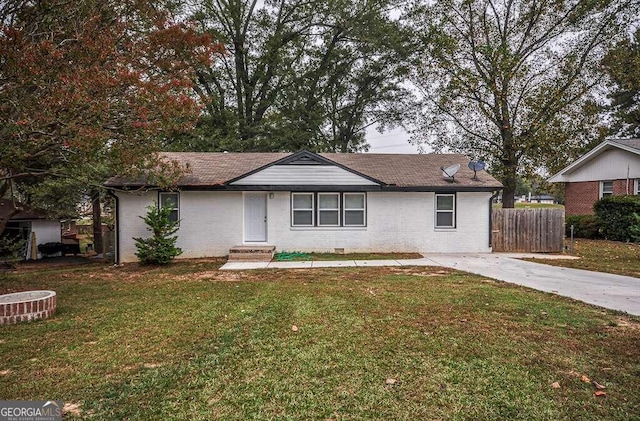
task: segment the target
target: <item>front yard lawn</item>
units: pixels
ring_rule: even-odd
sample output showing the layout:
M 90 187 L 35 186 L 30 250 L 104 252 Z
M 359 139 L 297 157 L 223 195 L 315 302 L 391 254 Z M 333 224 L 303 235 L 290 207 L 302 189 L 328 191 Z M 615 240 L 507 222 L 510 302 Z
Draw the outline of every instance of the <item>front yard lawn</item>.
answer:
M 69 418 L 146 420 L 278 419 L 511 420 L 637 419 L 640 412 L 640 324 L 638 320 L 558 297 L 443 268 L 386 267 L 218 272 L 222 261 L 180 262 L 168 268 L 89 266 L 67 270 L 56 268 L 12 274 L 0 281 L 0 293 L 31 289 L 52 289 L 58 292 L 58 312 L 54 318 L 34 323 L 0 327 L 0 399 L 63 399 L 70 409 Z M 606 386 L 606 396 L 594 396 L 595 387 L 582 376 Z
M 576 239 L 575 242 L 573 255 L 580 257 L 578 260 L 550 259 L 523 259 L 535 262 L 558 266 L 602 272 L 631 276 L 640 278 L 640 244 L 618 242 L 603 240 L 598 240 Z M 570 240 L 566 240 L 568 245 Z

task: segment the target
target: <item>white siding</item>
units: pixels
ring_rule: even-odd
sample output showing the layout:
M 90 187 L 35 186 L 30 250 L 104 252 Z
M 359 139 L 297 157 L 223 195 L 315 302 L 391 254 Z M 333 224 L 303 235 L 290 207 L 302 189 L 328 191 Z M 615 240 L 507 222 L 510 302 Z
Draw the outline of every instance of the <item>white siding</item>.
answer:
M 35 232 L 37 245 L 52 242 L 61 242 L 61 226 L 59 221 L 43 220 L 33 220 L 31 223 L 32 232 Z
M 178 242 L 178 246 L 183 249 L 182 258 L 189 258 L 227 255 L 230 247 L 243 244 L 243 192 L 181 192 L 180 196 L 181 202 L 181 219 Z
M 562 181 L 574 182 L 607 180 L 626 179 L 628 175 L 630 179 L 640 178 L 640 155 L 619 149 L 611 149 L 604 151 L 596 157 L 568 174 L 564 175 Z
M 232 185 L 378 185 L 376 183 L 345 170 L 335 166 L 313 165 L 275 165 L 250 175 L 232 183 Z
M 367 226 L 343 228 L 320 227 L 308 228 L 291 227 L 290 192 L 274 192 L 267 200 L 267 244 L 274 245 L 280 251 L 324 251 L 333 252 L 335 248 L 344 248 L 346 252 L 378 251 L 383 252 L 490 252 L 489 242 L 489 199 L 492 194 L 482 192 L 458 193 L 456 197 L 457 220 L 456 229 L 438 230 L 434 229 L 434 193 L 404 192 L 367 192 Z M 178 244 L 184 251 L 182 258 L 186 258 L 227 255 L 230 247 L 243 244 L 243 192 L 180 192 L 180 209 L 181 223 Z M 147 213 L 145 208 L 157 198 L 156 192 L 142 196 L 119 194 L 120 218 L 119 226 L 120 244 L 120 259 L 124 262 L 136 260 L 133 236 L 148 236 L 144 223 L 138 216 Z
M 333 252 L 335 248 L 344 248 L 346 252 L 365 252 L 369 251 L 394 252 L 490 252 L 488 243 L 489 223 L 488 218 L 490 193 L 457 193 L 457 225 L 456 229 L 438 230 L 434 229 L 434 193 L 404 192 L 367 192 L 367 226 L 350 228 L 292 228 L 288 217 L 289 207 L 289 192 L 279 192 L 269 203 L 269 243 L 275 245 L 278 250 L 291 251 L 320 251 Z
M 118 199 L 118 206 L 116 240 L 119 247 L 120 262 L 129 262 L 137 260 L 135 247 L 133 237 L 145 237 L 149 235 L 145 224 L 138 216 L 144 216 L 147 211 L 146 207 L 153 204 L 157 199 L 157 193 L 154 192 L 141 195 L 130 193 L 117 193 Z
M 183 249 L 182 258 L 189 258 L 213 256 L 225 256 L 231 246 L 242 244 L 243 222 L 243 207 L 242 192 L 187 192 L 180 192 L 180 208 L 179 213 L 181 219 L 177 245 Z M 157 201 L 157 192 L 151 192 L 144 195 L 138 195 L 123 193 L 118 193 L 119 217 L 118 231 L 120 250 L 120 260 L 124 262 L 137 261 L 134 237 L 148 237 L 150 234 L 140 216 L 146 215 L 147 207 Z

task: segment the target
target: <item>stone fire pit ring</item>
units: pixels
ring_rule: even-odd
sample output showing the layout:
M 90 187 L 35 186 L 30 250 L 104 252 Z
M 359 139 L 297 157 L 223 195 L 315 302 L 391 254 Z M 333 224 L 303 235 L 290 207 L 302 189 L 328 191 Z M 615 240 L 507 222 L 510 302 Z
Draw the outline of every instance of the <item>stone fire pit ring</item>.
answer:
M 56 291 L 38 290 L 36 291 L 29 291 L 0 295 L 0 325 L 13 324 L 20 322 L 32 321 L 40 319 L 45 319 L 53 315 L 56 309 Z

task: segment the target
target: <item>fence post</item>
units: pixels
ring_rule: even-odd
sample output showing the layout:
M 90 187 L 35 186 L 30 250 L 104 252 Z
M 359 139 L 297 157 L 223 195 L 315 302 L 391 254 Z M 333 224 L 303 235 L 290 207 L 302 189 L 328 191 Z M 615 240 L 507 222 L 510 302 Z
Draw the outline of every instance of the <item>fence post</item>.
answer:
M 573 254 L 574 252 L 574 227 L 573 223 L 570 227 L 570 254 Z

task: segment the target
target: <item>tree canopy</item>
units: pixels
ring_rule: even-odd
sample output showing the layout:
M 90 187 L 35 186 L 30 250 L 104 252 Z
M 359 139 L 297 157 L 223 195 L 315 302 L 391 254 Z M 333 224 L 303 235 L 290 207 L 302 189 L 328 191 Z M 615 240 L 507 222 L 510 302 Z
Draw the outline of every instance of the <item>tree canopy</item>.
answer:
M 504 184 L 504 207 L 512 207 L 517 175 L 544 166 L 556 167 L 563 165 L 582 144 L 596 135 L 593 131 L 597 118 L 595 91 L 602 86 L 604 75 L 599 64 L 606 51 L 620 39 L 637 10 L 636 2 L 615 0 L 593 1 L 480 0 L 476 1 L 450 0 L 437 0 L 413 9 L 412 16 L 416 33 L 424 33 L 422 61 L 414 75 L 415 84 L 420 89 L 423 101 L 417 115 L 413 141 L 427 143 L 435 149 L 459 152 L 489 161 L 492 170 Z
M 220 48 L 208 34 L 198 34 L 191 24 L 176 19 L 162 3 L 131 0 L 80 0 L 71 2 L 61 0 L 41 1 L 11 0 L 3 4 L 0 22 L 0 198 L 10 194 L 15 199 L 24 199 L 35 185 L 40 188 L 47 183 L 59 185 L 74 183 L 99 185 L 110 173 L 135 174 L 161 165 L 156 154 L 164 138 L 192 126 L 200 111 L 200 106 L 191 94 L 194 66 L 210 65 L 214 52 Z M 169 175 L 179 169 L 170 163 L 164 163 L 162 173 Z M 0 233 L 6 223 L 0 220 Z
M 611 80 L 611 90 L 609 94 L 610 103 L 606 108 L 612 115 L 611 133 L 621 137 L 640 137 L 640 29 L 636 29 L 634 35 L 623 40 L 604 57 L 603 64 L 604 68 Z
M 308 149 L 318 151 L 357 151 L 365 147 L 364 137 L 366 126 L 382 122 L 398 122 L 397 109 L 411 96 L 402 83 L 408 73 L 407 60 L 412 47 L 411 37 L 393 17 L 393 9 L 402 2 L 395 0 L 368 0 L 360 1 L 336 0 L 268 0 L 262 3 L 255 0 L 207 0 L 197 5 L 194 17 L 200 24 L 203 31 L 208 31 L 226 46 L 212 65 L 198 69 L 195 90 L 206 111 L 193 135 L 175 139 L 168 147 L 177 150 L 212 150 L 267 151 Z

